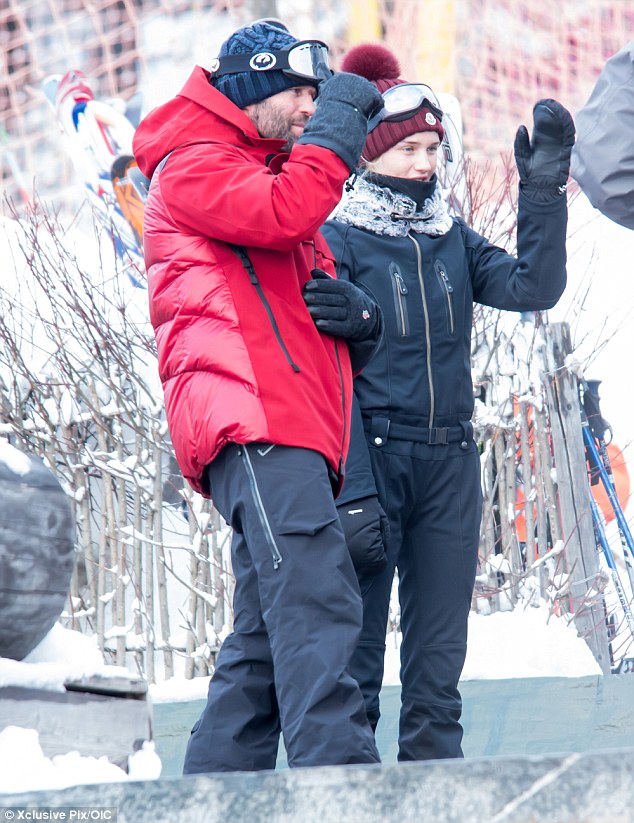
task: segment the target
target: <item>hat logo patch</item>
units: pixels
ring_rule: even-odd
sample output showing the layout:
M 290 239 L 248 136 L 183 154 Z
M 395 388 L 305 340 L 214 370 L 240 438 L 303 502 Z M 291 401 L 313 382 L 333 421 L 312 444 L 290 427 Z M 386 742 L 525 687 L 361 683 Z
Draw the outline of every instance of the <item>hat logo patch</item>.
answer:
M 437 121 L 436 117 L 434 115 L 432 112 L 427 112 L 425 116 L 425 121 L 427 124 L 431 126 L 436 125 Z
M 275 55 L 269 52 L 264 52 L 253 55 L 249 62 L 251 69 L 257 71 L 264 71 L 272 69 L 275 65 L 277 61 Z

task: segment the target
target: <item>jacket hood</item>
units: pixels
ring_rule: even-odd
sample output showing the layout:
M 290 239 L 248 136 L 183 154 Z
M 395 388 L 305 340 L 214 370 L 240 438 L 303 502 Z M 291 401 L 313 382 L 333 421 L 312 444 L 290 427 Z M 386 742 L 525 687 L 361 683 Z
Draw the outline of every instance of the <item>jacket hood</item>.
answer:
M 262 160 L 270 153 L 278 154 L 286 141 L 279 139 L 267 139 L 260 137 L 255 126 L 248 116 L 224 95 L 209 84 L 209 73 L 197 66 L 179 93 L 166 103 L 152 110 L 142 121 L 136 130 L 133 142 L 133 152 L 140 169 L 150 179 L 156 168 L 166 155 L 178 147 L 208 142 L 228 141 L 234 144 L 262 150 Z

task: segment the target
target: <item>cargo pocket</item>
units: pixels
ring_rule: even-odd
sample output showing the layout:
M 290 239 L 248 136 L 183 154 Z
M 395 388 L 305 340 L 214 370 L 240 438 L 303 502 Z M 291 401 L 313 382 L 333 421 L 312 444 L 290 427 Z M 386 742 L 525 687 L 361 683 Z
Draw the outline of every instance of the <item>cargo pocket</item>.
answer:
M 289 456 L 283 462 L 283 476 L 279 480 L 281 488 L 286 488 L 286 494 L 278 495 L 275 511 L 270 514 L 278 533 L 282 535 L 294 534 L 315 535 L 328 525 L 338 521 L 335 505 L 325 459 L 319 453 L 304 450 L 284 449 Z

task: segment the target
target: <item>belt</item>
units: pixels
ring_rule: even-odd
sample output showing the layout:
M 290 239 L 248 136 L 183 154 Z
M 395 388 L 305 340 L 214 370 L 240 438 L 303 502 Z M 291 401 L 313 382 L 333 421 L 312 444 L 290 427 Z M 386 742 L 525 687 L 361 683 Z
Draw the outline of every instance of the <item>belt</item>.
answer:
M 364 429 L 369 436 L 372 444 L 376 446 L 383 446 L 389 438 L 435 445 L 446 445 L 458 442 L 462 448 L 467 448 L 473 437 L 473 427 L 470 421 L 460 421 L 458 425 L 447 427 L 435 427 L 431 428 L 407 425 L 393 422 L 390 418 L 377 416 L 370 418 L 364 418 Z

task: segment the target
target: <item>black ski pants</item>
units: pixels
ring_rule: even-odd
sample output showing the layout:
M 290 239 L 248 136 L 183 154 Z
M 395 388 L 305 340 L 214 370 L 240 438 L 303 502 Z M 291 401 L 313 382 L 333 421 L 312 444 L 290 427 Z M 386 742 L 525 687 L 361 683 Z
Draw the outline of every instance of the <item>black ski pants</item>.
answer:
M 224 640 L 210 684 L 207 704 L 191 735 L 185 758 L 184 773 L 274 769 L 281 730 L 290 767 L 380 762 L 358 685 L 347 669 L 359 637 L 362 620 L 362 604 L 358 585 L 338 517 L 324 457 L 313 451 L 261 443 L 227 445 L 207 470 L 215 505 L 233 529 L 232 558 L 235 580 L 233 633 Z
M 457 686 L 466 655 L 467 625 L 476 571 L 482 503 L 479 457 L 470 432 L 467 438 L 440 446 L 389 438 L 379 446 L 369 443 L 371 462 L 380 501 L 389 518 L 390 532 L 387 567 L 379 575 L 359 577 L 365 613 L 362 633 L 350 670 L 361 686 L 371 727 L 376 728 L 380 715 L 379 694 L 383 678 L 386 631 L 394 569 L 398 569 L 402 637 L 401 656 L 401 679 L 402 687 L 398 760 L 403 761 L 462 757 L 461 698 Z

